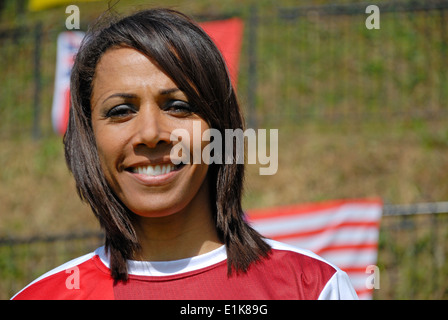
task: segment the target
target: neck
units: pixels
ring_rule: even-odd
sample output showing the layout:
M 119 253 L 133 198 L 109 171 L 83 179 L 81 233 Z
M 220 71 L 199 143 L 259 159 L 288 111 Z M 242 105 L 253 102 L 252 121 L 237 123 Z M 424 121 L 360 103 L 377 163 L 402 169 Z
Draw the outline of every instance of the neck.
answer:
M 135 220 L 134 225 L 139 241 L 141 249 L 133 258 L 135 260 L 158 261 L 167 261 L 183 259 L 195 256 L 209 252 L 221 246 L 222 244 L 219 239 L 213 219 L 208 197 L 203 197 L 207 199 L 193 199 L 191 203 L 185 208 L 179 212 L 164 217 L 152 218 L 137 216 Z

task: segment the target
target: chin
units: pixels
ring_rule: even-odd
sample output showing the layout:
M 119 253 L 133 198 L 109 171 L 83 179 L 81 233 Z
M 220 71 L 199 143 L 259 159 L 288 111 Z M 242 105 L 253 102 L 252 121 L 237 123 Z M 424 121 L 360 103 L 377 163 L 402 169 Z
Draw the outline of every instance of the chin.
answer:
M 185 206 L 181 204 L 177 203 L 168 205 L 166 200 L 161 203 L 157 203 L 160 201 L 147 201 L 139 205 L 129 206 L 128 207 L 132 212 L 138 216 L 148 218 L 155 218 L 166 217 L 177 213 L 182 210 Z

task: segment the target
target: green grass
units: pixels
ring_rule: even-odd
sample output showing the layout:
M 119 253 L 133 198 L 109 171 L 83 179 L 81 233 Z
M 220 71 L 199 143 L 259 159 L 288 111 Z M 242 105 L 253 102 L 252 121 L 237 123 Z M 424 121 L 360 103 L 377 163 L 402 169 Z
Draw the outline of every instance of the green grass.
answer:
M 380 271 L 380 290 L 375 290 L 374 295 L 376 299 L 446 299 L 448 295 L 448 284 L 446 280 L 446 275 L 448 271 L 448 266 L 446 262 L 448 234 L 447 230 L 448 214 L 436 216 L 427 215 L 410 217 L 388 217 L 383 219 L 379 245 L 379 259 L 378 264 Z

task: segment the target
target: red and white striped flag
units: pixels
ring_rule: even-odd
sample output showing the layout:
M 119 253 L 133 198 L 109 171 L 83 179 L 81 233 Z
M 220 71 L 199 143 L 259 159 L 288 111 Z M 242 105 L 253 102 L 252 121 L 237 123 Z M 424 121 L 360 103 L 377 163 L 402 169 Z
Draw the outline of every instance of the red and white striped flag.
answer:
M 57 40 L 57 54 L 56 69 L 54 91 L 52 109 L 52 124 L 55 132 L 61 135 L 65 133 L 68 123 L 70 103 L 70 78 L 75 56 L 79 49 L 82 40 L 84 36 L 84 32 L 78 31 L 66 31 L 59 34 Z
M 342 269 L 347 273 L 360 299 L 371 299 L 373 291 L 372 285 L 367 285 L 372 277 L 372 266 L 376 265 L 380 219 L 382 214 L 382 201 L 378 199 L 352 199 L 350 200 L 339 200 L 308 204 L 302 204 L 272 208 L 248 210 L 247 215 L 252 226 L 263 235 L 269 238 L 310 250 Z

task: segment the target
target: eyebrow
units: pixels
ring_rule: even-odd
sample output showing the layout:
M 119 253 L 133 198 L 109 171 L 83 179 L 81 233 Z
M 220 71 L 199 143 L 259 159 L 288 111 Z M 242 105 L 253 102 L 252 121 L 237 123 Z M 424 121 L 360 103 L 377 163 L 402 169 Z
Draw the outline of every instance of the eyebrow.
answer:
M 110 99 L 118 97 L 118 98 L 131 99 L 136 99 L 139 97 L 135 94 L 129 93 L 114 93 L 106 98 L 103 102 L 103 103 Z M 169 89 L 164 89 L 159 91 L 159 94 L 162 95 L 167 95 L 180 91 L 182 91 L 178 88 L 171 88 Z
M 109 96 L 105 99 L 104 99 L 103 103 L 104 103 L 108 100 L 117 97 L 127 99 L 136 99 L 137 97 L 137 95 L 136 94 L 122 93 L 115 93 Z
M 177 88 L 173 88 L 162 90 L 159 92 L 161 95 L 168 95 L 172 93 L 174 93 L 178 91 L 182 91 L 180 89 L 176 87 Z

